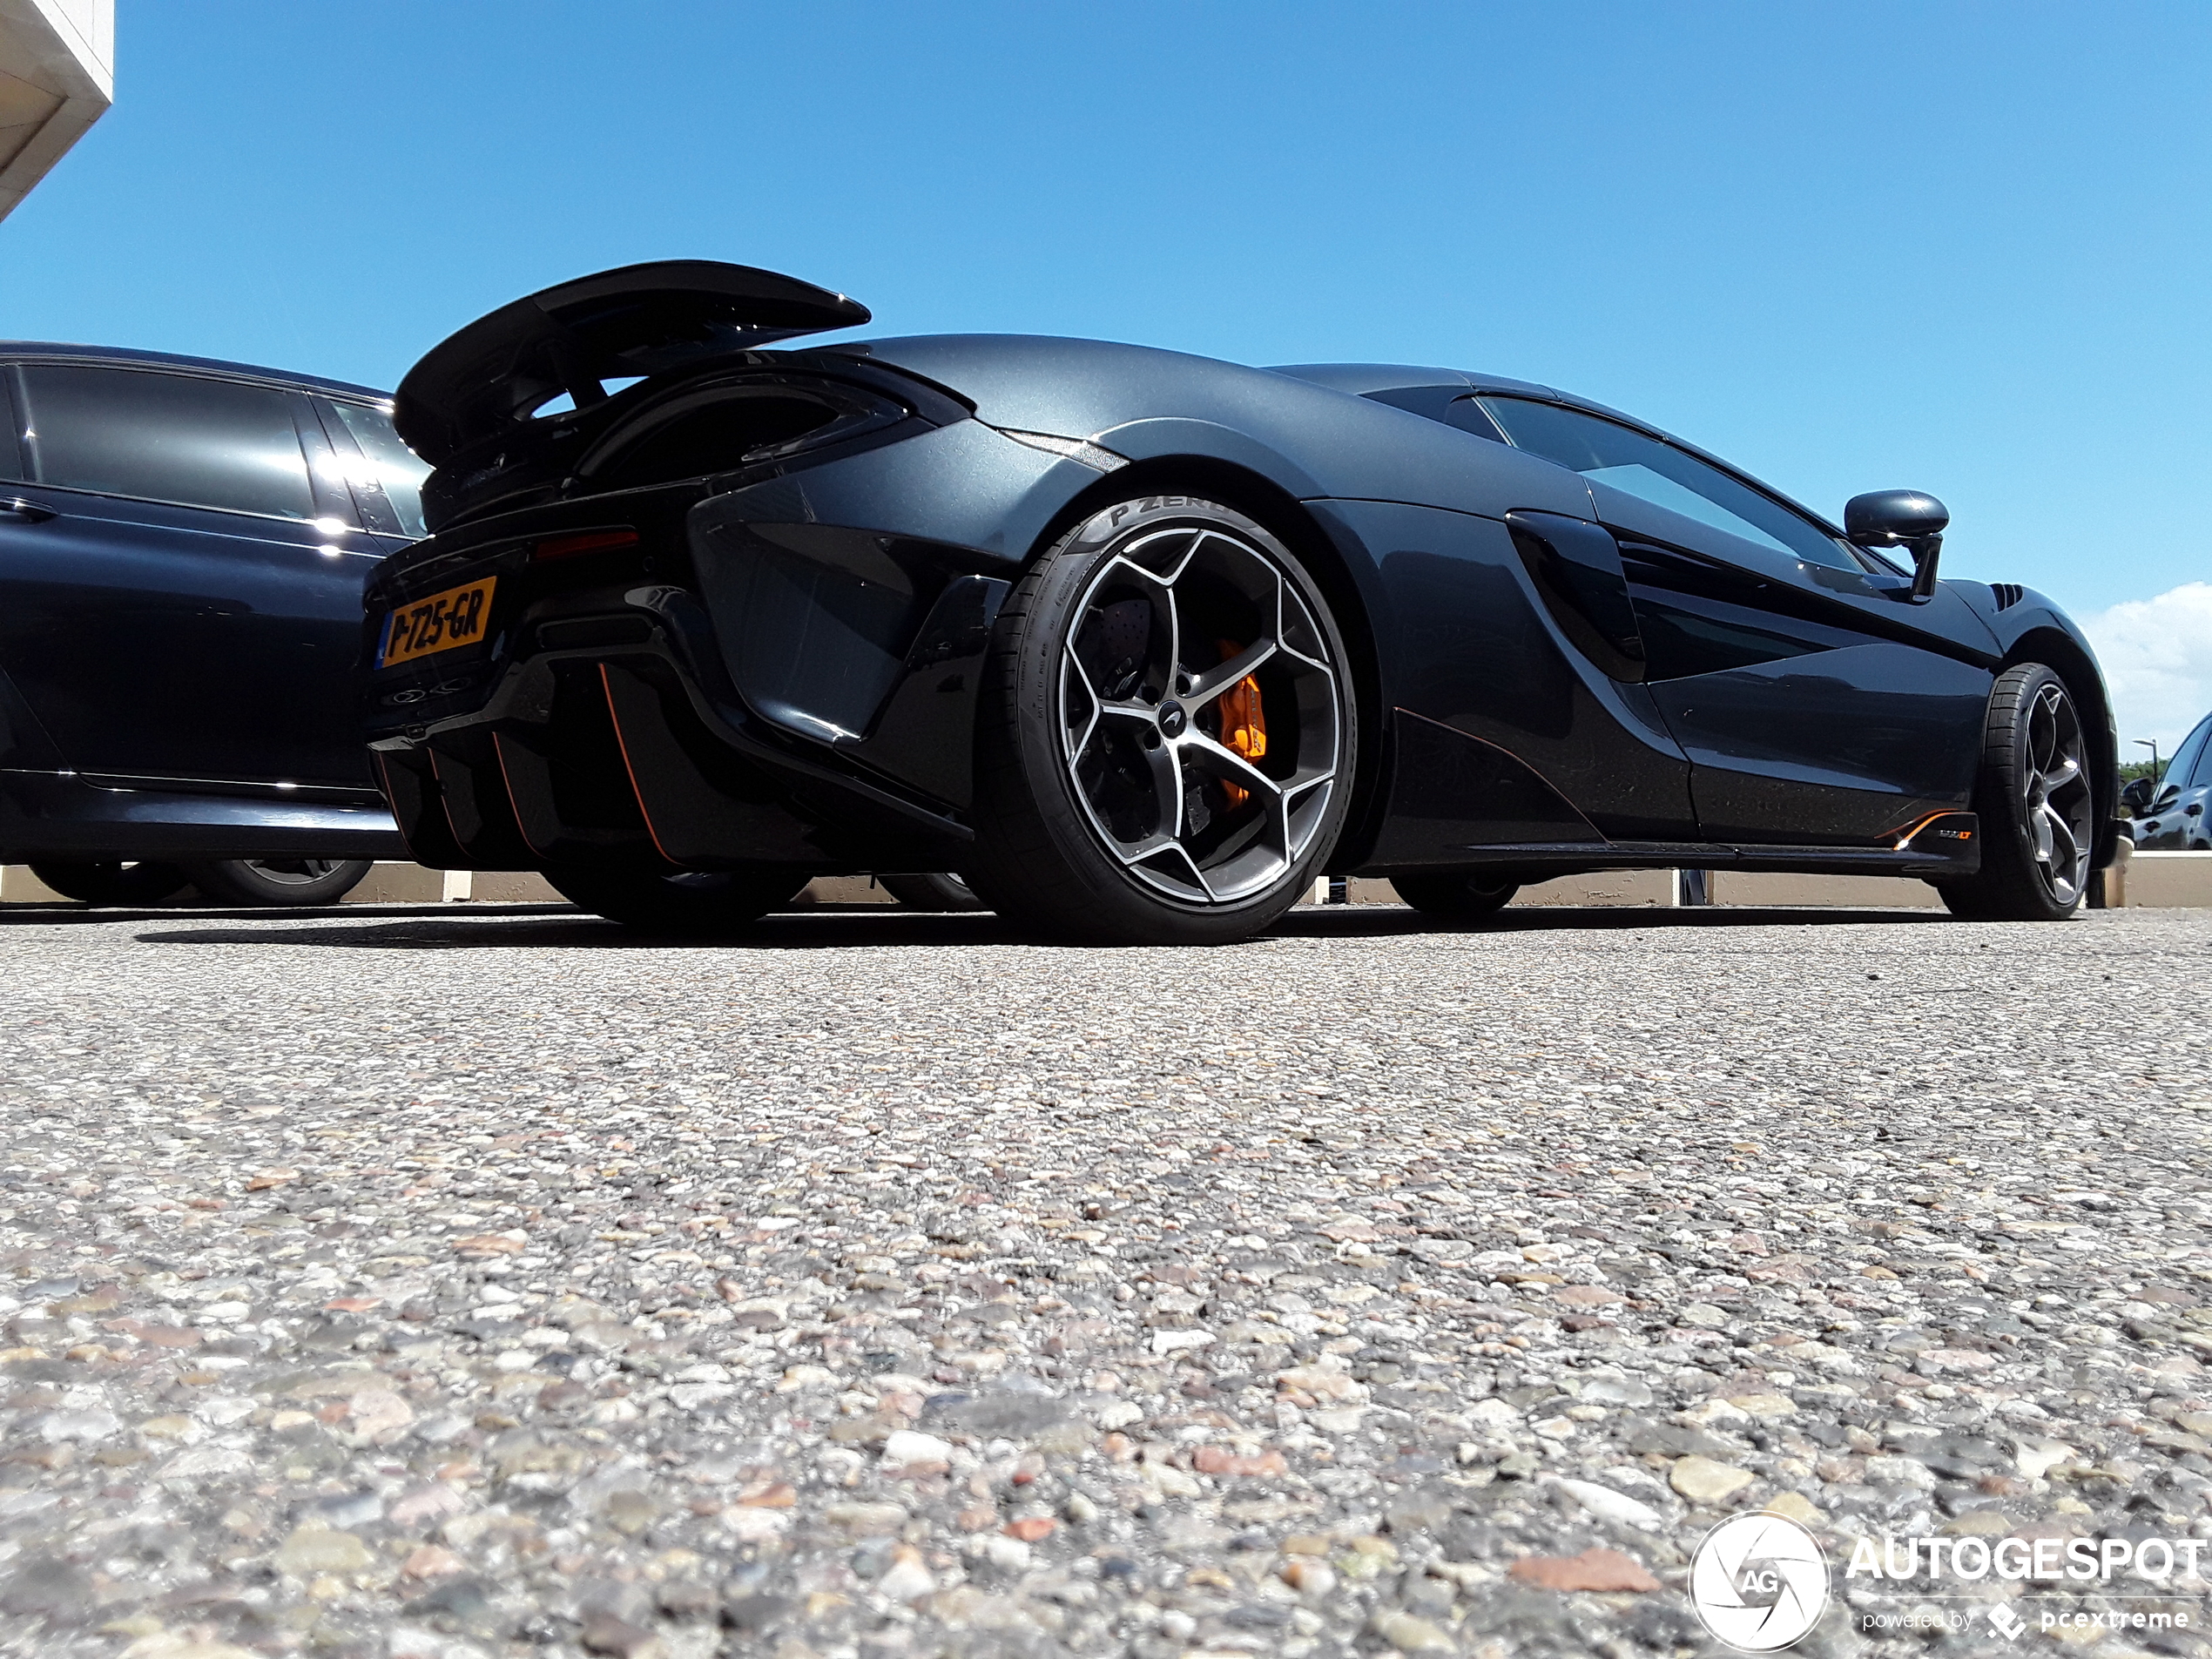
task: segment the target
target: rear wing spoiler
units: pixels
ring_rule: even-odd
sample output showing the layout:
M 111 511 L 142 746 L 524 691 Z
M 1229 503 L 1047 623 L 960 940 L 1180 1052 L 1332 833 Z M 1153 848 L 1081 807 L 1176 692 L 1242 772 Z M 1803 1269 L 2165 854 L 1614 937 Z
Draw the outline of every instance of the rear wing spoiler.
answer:
M 603 381 L 640 377 L 802 334 L 865 324 L 870 311 L 849 298 L 792 277 L 743 266 L 702 260 L 637 264 L 586 276 L 517 300 L 473 321 L 432 348 L 408 371 L 396 393 L 394 420 L 400 435 L 421 459 L 435 466 L 529 420 L 533 411 L 566 393 L 581 409 L 608 396 Z

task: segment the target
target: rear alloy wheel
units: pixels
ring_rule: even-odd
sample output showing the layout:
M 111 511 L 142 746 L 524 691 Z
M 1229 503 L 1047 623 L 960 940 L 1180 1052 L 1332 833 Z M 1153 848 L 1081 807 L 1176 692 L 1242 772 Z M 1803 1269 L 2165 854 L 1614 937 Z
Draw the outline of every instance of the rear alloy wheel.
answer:
M 2000 675 L 1993 689 L 1986 722 L 1984 757 L 1973 800 L 1983 842 L 1980 870 L 1973 878 L 1939 885 L 1946 905 L 1961 918 L 1994 921 L 2060 921 L 2071 916 L 2082 902 L 2087 886 L 2094 825 L 2094 792 L 2084 728 L 2063 680 L 2047 666 L 2027 663 Z
M 580 907 L 640 932 L 682 937 L 711 937 L 739 933 L 804 889 L 809 878 L 784 870 L 675 871 L 658 863 L 651 866 L 604 865 L 564 867 L 543 872 L 550 884 Z
M 1103 510 L 1055 546 L 1022 583 L 1001 611 L 979 723 L 978 854 L 967 873 L 981 896 L 1002 914 L 1062 935 L 1110 942 L 1190 944 L 1233 941 L 1269 925 L 1296 902 L 1334 846 L 1347 809 L 1356 743 L 1343 642 L 1320 590 L 1281 542 L 1246 516 L 1206 501 L 1156 497 Z
M 190 863 L 183 867 L 204 897 L 221 902 L 252 907 L 313 907 L 335 903 L 359 884 L 372 868 L 371 861 L 314 859 L 251 859 Z
M 184 869 L 173 864 L 124 860 L 59 860 L 30 864 L 32 874 L 46 887 L 68 898 L 97 906 L 133 907 L 158 903 L 181 892 L 192 880 Z
M 933 912 L 979 911 L 987 907 L 963 879 L 951 873 L 922 873 L 880 874 L 876 878 L 880 885 L 906 908 Z
M 1439 920 L 1465 923 L 1486 918 L 1503 908 L 1519 891 L 1519 882 L 1472 873 L 1426 873 L 1393 877 L 1391 882 L 1402 899 L 1413 908 Z

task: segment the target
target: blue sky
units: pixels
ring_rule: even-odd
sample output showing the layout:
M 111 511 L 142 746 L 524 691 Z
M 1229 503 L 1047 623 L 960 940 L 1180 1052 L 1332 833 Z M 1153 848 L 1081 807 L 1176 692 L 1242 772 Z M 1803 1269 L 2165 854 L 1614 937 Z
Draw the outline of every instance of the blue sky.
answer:
M 131 344 L 277 363 L 387 385 L 452 327 L 520 293 L 589 270 L 656 256 L 720 257 L 790 271 L 863 299 L 883 332 L 1001 329 L 1123 338 L 1251 361 L 1374 358 L 1480 367 L 1571 388 L 1661 422 L 1832 516 L 1860 489 L 1922 487 L 1952 506 L 1951 573 L 2028 582 L 2095 622 L 2132 735 L 2178 735 L 2212 698 L 2212 570 L 2197 506 L 2212 480 L 2212 119 L 2205 113 L 2212 6 L 1985 4 L 875 5 L 413 0 L 316 4 L 119 0 L 117 106 L 0 230 L 0 334 Z

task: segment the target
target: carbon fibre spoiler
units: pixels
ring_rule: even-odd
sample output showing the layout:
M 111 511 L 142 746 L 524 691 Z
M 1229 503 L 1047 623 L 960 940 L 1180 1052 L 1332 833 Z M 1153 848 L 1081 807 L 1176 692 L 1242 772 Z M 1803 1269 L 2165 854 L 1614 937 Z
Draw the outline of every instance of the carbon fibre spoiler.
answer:
M 606 398 L 605 381 L 634 379 L 799 335 L 867 323 L 872 314 L 856 300 L 794 278 L 752 267 L 703 260 L 641 263 L 579 278 L 517 300 L 473 321 L 434 347 L 407 374 L 395 395 L 395 425 L 408 446 L 434 467 L 511 429 L 565 392 L 581 409 Z

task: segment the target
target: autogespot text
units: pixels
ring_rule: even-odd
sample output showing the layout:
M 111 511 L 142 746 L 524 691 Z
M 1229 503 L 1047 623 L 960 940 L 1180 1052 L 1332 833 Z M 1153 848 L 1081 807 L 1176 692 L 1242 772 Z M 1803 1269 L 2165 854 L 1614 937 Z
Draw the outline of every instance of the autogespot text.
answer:
M 1898 1538 L 1885 1532 L 1879 1541 L 1862 1537 L 1855 1547 L 1845 1571 L 1845 1579 L 1911 1580 L 1923 1576 L 1975 1582 L 1990 1577 L 2016 1581 L 2108 1581 L 2121 1574 L 2162 1585 L 2179 1574 L 2193 1575 L 2209 1541 L 2195 1538 L 2025 1539 L 1934 1536 Z

